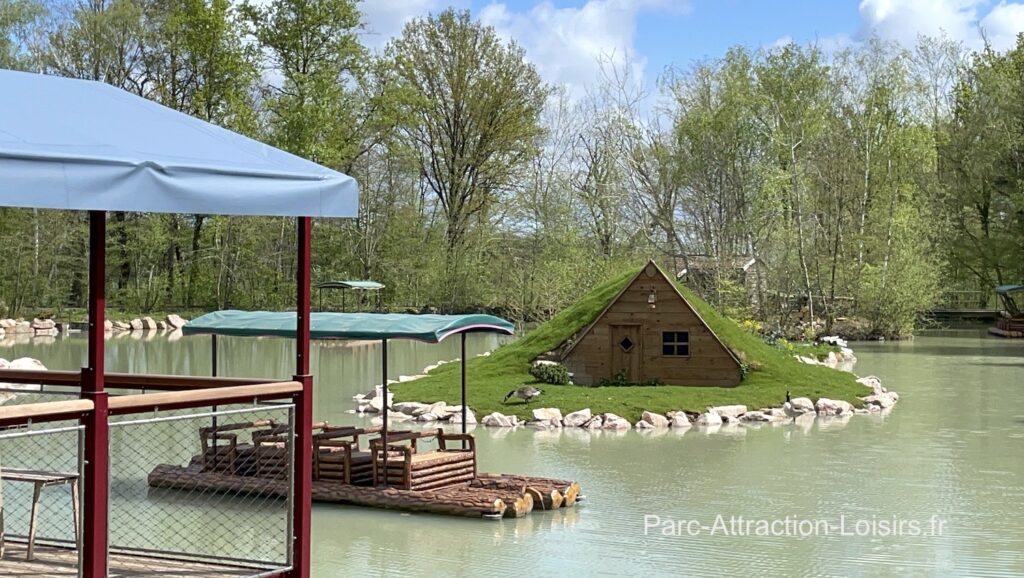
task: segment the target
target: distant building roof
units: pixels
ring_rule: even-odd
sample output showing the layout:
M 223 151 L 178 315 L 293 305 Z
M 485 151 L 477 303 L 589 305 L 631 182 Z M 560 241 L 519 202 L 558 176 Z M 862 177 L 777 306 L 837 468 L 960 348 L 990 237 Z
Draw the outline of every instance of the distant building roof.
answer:
M 360 281 L 328 281 L 317 284 L 314 288 L 321 289 L 335 289 L 339 288 L 346 289 L 373 290 L 380 290 L 385 288 L 385 285 L 374 281 L 366 280 Z

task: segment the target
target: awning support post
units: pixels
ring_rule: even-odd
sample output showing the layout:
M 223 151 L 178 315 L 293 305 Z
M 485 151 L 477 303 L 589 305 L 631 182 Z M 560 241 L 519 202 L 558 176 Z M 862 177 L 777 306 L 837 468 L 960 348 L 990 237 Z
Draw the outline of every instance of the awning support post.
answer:
M 467 434 L 467 380 L 466 376 L 467 352 L 467 333 L 460 333 L 461 339 L 461 355 L 460 359 L 461 371 L 461 397 L 462 409 L 461 413 L 462 433 Z M 465 450 L 465 441 L 462 442 Z
M 86 578 L 107 578 L 108 507 L 109 491 L 108 452 L 109 442 L 108 395 L 104 390 L 105 281 L 105 256 L 106 214 L 102 211 L 89 211 L 89 246 L 88 335 L 87 367 L 82 369 L 81 397 L 93 401 L 94 410 L 83 418 L 85 471 L 84 476 L 84 515 L 80 534 L 83 538 L 82 553 L 82 575 Z
M 382 418 L 383 468 L 382 477 L 384 486 L 387 487 L 388 471 L 388 455 L 389 451 L 388 442 L 388 422 L 389 418 L 388 413 L 389 409 L 388 404 L 388 339 L 384 337 L 381 341 L 382 377 Z
M 310 373 L 311 245 L 312 218 L 300 216 L 297 220 L 297 238 L 298 252 L 297 283 L 296 374 L 293 379 L 303 384 L 302 390 L 295 395 L 294 400 L 296 421 L 293 425 L 295 434 L 293 482 L 294 486 L 293 527 L 294 534 L 292 566 L 289 576 L 293 578 L 309 578 L 311 557 L 312 421 L 313 379 Z

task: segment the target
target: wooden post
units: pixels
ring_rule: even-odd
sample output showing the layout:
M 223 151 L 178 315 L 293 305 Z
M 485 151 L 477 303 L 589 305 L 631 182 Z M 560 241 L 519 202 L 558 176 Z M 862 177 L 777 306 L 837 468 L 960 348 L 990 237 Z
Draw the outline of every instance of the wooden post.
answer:
M 461 332 L 461 339 L 461 396 L 462 410 L 461 414 L 462 430 L 463 435 L 467 433 L 467 385 L 466 381 L 467 347 L 467 337 L 465 332 Z M 463 442 L 463 449 L 465 449 L 465 442 Z
M 82 421 L 84 430 L 85 486 L 85 509 L 82 556 L 82 575 L 86 578 L 107 578 L 108 502 L 109 497 L 108 446 L 109 442 L 108 399 L 104 387 L 105 248 L 106 216 L 104 211 L 89 211 L 89 265 L 88 342 L 87 367 L 82 369 L 81 394 L 84 399 L 90 399 L 95 407 Z
M 296 373 L 294 379 L 302 384 L 302 390 L 294 396 L 295 412 L 294 464 L 293 479 L 294 489 L 293 524 L 294 538 L 292 558 L 292 569 L 289 574 L 292 578 L 310 578 L 311 546 L 312 460 L 312 422 L 313 380 L 310 374 L 310 342 L 311 238 L 312 218 L 300 216 L 297 220 L 297 243 L 298 247 L 297 292 Z
M 383 338 L 381 342 L 382 376 L 382 393 L 383 397 L 382 404 L 382 435 L 383 457 L 383 485 L 387 487 L 388 465 L 388 409 L 388 338 Z

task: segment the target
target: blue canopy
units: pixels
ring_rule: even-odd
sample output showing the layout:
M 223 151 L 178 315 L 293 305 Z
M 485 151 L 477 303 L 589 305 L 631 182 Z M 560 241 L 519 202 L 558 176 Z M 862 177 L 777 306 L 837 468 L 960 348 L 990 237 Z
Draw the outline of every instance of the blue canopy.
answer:
M 995 288 L 995 292 L 998 294 L 1005 295 L 1016 292 L 1024 291 L 1024 285 L 1003 285 Z
M 357 184 L 351 177 L 103 83 L 0 69 L 0 206 L 88 210 L 325 217 L 356 217 L 358 204 Z
M 314 312 L 310 317 L 311 335 L 312 339 L 363 339 L 367 340 L 396 339 L 412 339 L 432 343 L 436 343 L 455 333 L 478 332 L 492 332 L 514 335 L 513 323 L 495 316 L 480 314 L 458 315 L 426 315 Z M 186 323 L 182 330 L 185 335 L 204 334 L 235 336 L 263 336 L 294 337 L 296 333 L 296 314 L 292 312 L 277 312 L 226 310 L 206 314 Z

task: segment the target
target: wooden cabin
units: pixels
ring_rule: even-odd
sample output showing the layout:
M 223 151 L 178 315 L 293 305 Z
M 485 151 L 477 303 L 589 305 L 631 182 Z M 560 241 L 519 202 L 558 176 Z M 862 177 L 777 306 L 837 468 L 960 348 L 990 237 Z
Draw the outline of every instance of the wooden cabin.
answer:
M 597 385 L 603 380 L 613 380 L 621 372 L 629 383 L 655 382 L 667 385 L 732 387 L 739 384 L 742 376 L 740 361 L 712 330 L 659 267 L 651 260 L 621 291 L 589 327 L 570 343 L 561 356 L 561 361 L 573 375 L 574 384 Z

